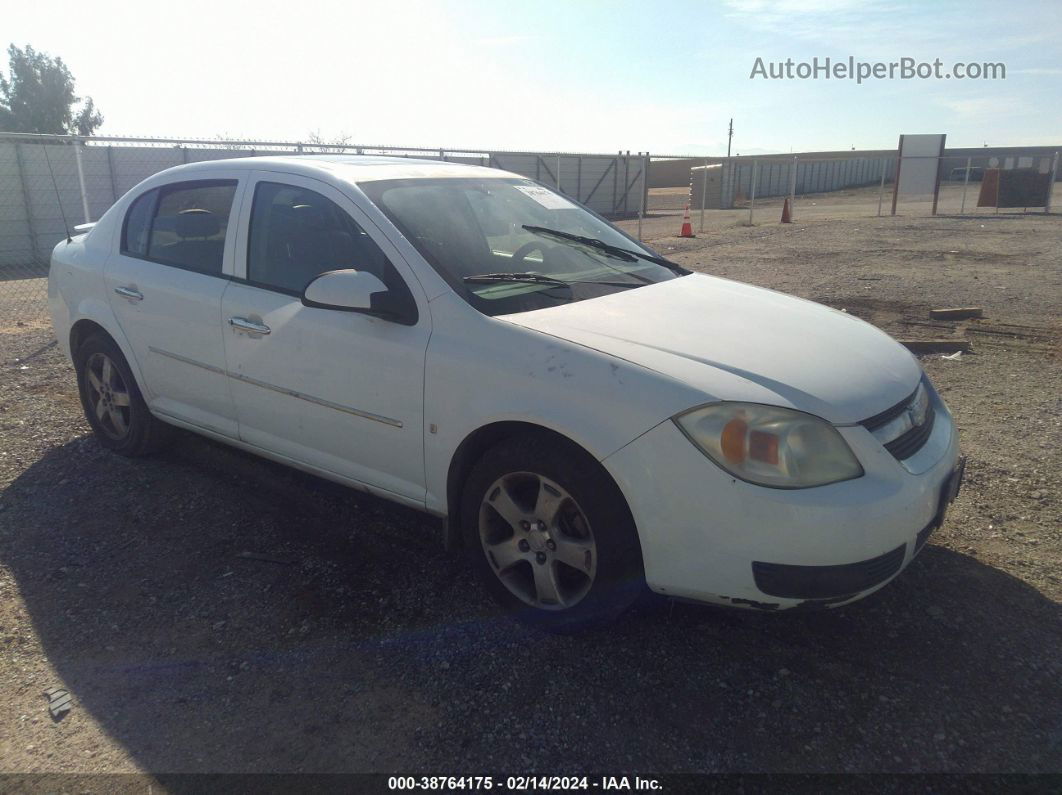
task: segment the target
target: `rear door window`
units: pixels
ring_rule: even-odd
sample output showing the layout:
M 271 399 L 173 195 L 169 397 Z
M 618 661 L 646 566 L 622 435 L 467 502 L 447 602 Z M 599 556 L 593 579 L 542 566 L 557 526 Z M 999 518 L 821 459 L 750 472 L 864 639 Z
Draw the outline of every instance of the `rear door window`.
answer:
M 221 275 L 228 222 L 237 184 L 236 180 L 212 180 L 173 184 L 159 189 L 157 203 L 152 220 L 145 258 L 168 265 L 213 275 Z M 127 219 L 126 246 L 130 245 L 128 232 L 138 208 L 135 202 Z M 136 256 L 131 246 L 128 252 Z

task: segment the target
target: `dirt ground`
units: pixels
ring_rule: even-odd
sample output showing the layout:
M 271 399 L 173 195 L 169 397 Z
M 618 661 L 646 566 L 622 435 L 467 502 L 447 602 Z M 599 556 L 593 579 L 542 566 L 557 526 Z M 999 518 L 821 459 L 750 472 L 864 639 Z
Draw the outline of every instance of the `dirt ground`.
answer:
M 966 217 L 872 217 L 877 193 L 863 191 L 849 217 L 819 218 L 808 200 L 797 203 L 797 223 L 744 225 L 748 211 L 711 212 L 706 234 L 678 239 L 680 216 L 671 211 L 643 221 L 643 232 L 658 250 L 695 269 L 804 296 L 854 313 L 903 338 L 966 338 L 974 348 L 955 362 L 928 355 L 922 361 L 955 415 L 969 462 L 964 490 L 920 556 L 902 576 L 868 600 L 837 611 L 809 614 L 756 614 L 648 599 L 616 626 L 573 638 L 539 634 L 498 616 L 460 558 L 440 550 L 437 525 L 420 515 L 184 434 L 163 456 L 135 462 L 102 452 L 89 436 L 76 396 L 72 370 L 55 349 L 48 325 L 34 318 L 0 331 L 0 772 L 374 771 L 451 773 L 702 772 L 1062 772 L 1062 413 L 1059 309 L 1062 304 L 1062 218 L 1003 213 Z M 982 305 L 983 320 L 931 324 L 930 307 Z M 43 691 L 55 685 L 71 691 L 73 710 L 59 723 L 50 719 Z

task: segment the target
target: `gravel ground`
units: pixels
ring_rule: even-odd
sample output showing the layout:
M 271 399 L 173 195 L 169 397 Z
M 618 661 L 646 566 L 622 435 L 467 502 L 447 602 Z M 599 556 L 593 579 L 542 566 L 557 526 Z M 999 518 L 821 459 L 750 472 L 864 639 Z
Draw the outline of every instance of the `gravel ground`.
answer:
M 617 626 L 577 637 L 544 636 L 498 616 L 459 558 L 440 551 L 433 520 L 186 434 L 160 458 L 132 461 L 102 452 L 86 433 L 70 367 L 57 352 L 46 323 L 33 319 L 0 330 L 0 770 L 73 772 L 386 771 L 460 774 L 655 771 L 869 772 L 1062 771 L 1062 567 L 1062 434 L 1058 312 L 1062 297 L 1062 228 L 1058 217 L 834 219 L 745 227 L 739 212 L 712 214 L 712 233 L 692 240 L 677 239 L 678 217 L 664 214 L 643 223 L 658 249 L 698 269 L 810 297 L 869 319 L 899 337 L 967 336 L 975 351 L 955 362 L 927 356 L 924 364 L 955 414 L 969 460 L 966 485 L 946 521 L 905 574 L 873 597 L 845 609 L 815 614 L 757 614 L 647 599 Z M 983 305 L 985 320 L 928 327 L 928 307 Z M 70 690 L 74 709 L 60 722 L 51 721 L 42 692 L 53 685 Z

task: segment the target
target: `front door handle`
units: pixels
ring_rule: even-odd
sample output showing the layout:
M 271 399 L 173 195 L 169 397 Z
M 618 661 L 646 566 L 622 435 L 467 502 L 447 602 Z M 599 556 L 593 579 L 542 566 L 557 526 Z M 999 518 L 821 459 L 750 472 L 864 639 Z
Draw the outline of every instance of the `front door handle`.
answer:
M 272 331 L 269 327 L 263 324 L 254 322 L 242 317 L 230 317 L 228 322 L 233 329 L 238 331 L 242 331 L 257 335 L 268 335 Z
M 114 289 L 115 293 L 134 302 L 143 300 L 143 294 L 138 291 L 135 287 L 119 286 Z

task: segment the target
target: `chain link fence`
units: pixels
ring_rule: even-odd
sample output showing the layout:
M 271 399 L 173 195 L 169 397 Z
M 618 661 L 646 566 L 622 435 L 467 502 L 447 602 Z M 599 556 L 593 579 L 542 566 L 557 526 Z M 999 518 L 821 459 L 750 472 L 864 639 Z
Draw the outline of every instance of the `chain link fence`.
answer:
M 654 187 L 661 161 L 650 162 L 649 153 L 554 153 L 288 142 L 18 135 L 0 132 L 0 328 L 47 324 L 46 289 L 50 251 L 76 225 L 98 219 L 120 196 L 148 176 L 176 165 L 224 158 L 329 153 L 427 158 L 492 167 L 514 172 L 550 185 L 610 218 L 638 218 L 638 237 L 647 209 L 657 215 L 680 215 L 688 203 L 699 232 L 705 232 L 707 216 L 726 216 L 726 223 L 779 222 L 786 198 L 794 221 L 891 215 L 896 156 L 888 151 L 833 153 L 828 157 L 806 155 L 693 159 L 663 163 L 675 173 L 689 174 L 685 187 Z M 897 197 L 897 214 L 972 215 L 1058 209 L 1062 195 L 1057 192 L 1058 154 L 1042 148 L 1047 154 L 996 156 L 990 151 L 939 158 L 939 187 L 934 195 Z M 1045 205 L 1008 206 L 1013 173 L 1002 179 L 1003 185 L 984 185 L 1003 172 L 1022 171 L 1024 182 L 1049 182 Z M 662 182 L 678 181 L 671 173 Z
M 780 217 L 782 203 L 789 198 L 791 216 L 795 217 L 799 205 L 802 213 L 843 215 L 851 207 L 863 213 L 866 204 L 873 204 L 883 196 L 886 186 L 892 183 L 895 173 L 895 158 L 883 157 L 817 158 L 793 156 L 786 158 L 735 158 L 715 166 L 709 165 L 691 170 L 691 205 L 700 213 L 702 229 L 704 212 L 710 209 L 748 210 L 748 223 L 754 223 L 757 204 L 761 211 L 771 208 Z
M 940 178 L 934 191 L 932 176 L 925 195 L 899 194 L 893 211 L 897 156 L 876 153 L 869 157 L 858 156 L 810 157 L 805 155 L 706 159 L 688 168 L 688 187 L 651 187 L 647 206 L 651 214 L 681 215 L 687 204 L 699 233 L 719 225 L 721 217 L 729 223 L 760 223 L 781 221 L 784 200 L 788 199 L 791 220 L 817 220 L 896 215 L 975 215 L 1059 210 L 1059 154 L 1042 153 L 1008 156 L 947 156 L 933 159 Z M 984 178 L 994 179 L 993 170 L 999 174 L 1000 185 L 983 185 Z M 667 180 L 677 181 L 676 167 L 664 174 Z M 650 168 L 650 184 L 659 183 Z M 1021 204 L 1020 196 L 1028 196 L 1029 204 Z
M 936 211 L 938 215 L 993 215 L 1035 212 L 1057 212 L 1062 206 L 1062 192 L 1058 185 L 1060 161 L 1058 152 L 1051 155 L 1035 155 L 1006 157 L 944 156 L 940 162 L 940 183 Z
M 237 157 L 322 154 L 381 155 L 441 160 L 508 170 L 542 182 L 611 218 L 640 218 L 646 207 L 648 153 L 554 153 L 264 141 L 164 139 L 27 135 L 0 133 L 0 328 L 48 323 L 46 300 L 48 265 L 52 248 L 79 224 L 97 220 L 116 200 L 142 180 L 165 169 L 182 164 Z

